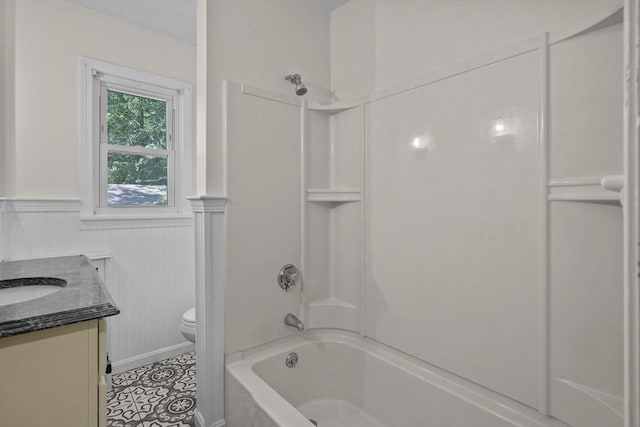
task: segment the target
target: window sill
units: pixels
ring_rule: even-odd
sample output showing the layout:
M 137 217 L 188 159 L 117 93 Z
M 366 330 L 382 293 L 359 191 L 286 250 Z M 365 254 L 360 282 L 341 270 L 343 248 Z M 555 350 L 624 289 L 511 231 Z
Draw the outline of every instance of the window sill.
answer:
M 193 216 L 189 214 L 167 214 L 163 215 L 105 215 L 81 216 L 81 230 L 107 229 L 139 228 L 162 227 L 188 227 L 193 225 Z

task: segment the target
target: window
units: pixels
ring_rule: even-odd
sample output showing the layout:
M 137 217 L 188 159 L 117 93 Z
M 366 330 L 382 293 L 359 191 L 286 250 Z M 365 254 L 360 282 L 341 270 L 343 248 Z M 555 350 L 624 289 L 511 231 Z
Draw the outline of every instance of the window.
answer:
M 83 77 L 81 111 L 82 128 L 81 145 L 83 154 L 83 219 L 88 220 L 135 218 L 156 218 L 183 217 L 187 210 L 185 199 L 190 181 L 190 120 L 186 120 L 190 112 L 191 89 L 189 84 L 171 79 L 89 59 L 81 58 Z
M 100 94 L 100 198 L 100 207 L 132 206 L 173 206 L 174 190 L 173 166 L 175 162 L 173 138 L 174 97 L 179 94 L 174 91 L 162 90 L 144 85 L 144 91 L 133 87 L 125 81 L 117 84 L 108 76 L 99 76 Z

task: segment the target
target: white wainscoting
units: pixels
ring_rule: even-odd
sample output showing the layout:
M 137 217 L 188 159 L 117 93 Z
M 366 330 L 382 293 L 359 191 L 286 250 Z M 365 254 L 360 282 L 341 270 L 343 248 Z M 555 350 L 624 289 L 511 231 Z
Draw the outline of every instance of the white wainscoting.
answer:
M 80 213 L 80 202 L 76 200 L 32 200 L 9 200 L 4 202 L 4 231 L 1 236 L 4 260 L 13 259 L 38 258 L 74 254 L 109 254 L 104 271 L 107 287 L 122 313 L 108 319 L 108 332 L 109 352 L 115 373 L 184 352 L 193 350 L 194 346 L 183 338 L 178 328 L 183 312 L 195 305 L 195 295 L 193 253 L 193 226 L 189 225 L 116 229 L 81 230 Z

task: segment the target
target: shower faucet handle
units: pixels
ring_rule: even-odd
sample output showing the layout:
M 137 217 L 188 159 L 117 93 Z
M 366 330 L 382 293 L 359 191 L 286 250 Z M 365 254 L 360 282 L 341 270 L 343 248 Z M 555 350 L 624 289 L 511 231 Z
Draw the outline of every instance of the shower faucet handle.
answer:
M 278 274 L 278 282 L 280 287 L 285 291 L 287 291 L 291 288 L 295 286 L 298 282 L 300 278 L 301 274 L 298 268 L 291 264 L 287 264 L 281 268 Z

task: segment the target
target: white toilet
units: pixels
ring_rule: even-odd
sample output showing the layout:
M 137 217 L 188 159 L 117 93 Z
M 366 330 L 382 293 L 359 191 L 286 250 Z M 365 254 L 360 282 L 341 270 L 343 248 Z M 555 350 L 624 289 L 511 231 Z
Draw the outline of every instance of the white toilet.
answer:
M 182 334 L 187 340 L 195 343 L 196 330 L 196 326 L 195 307 L 188 310 L 184 313 L 182 317 L 180 326 L 180 330 Z

